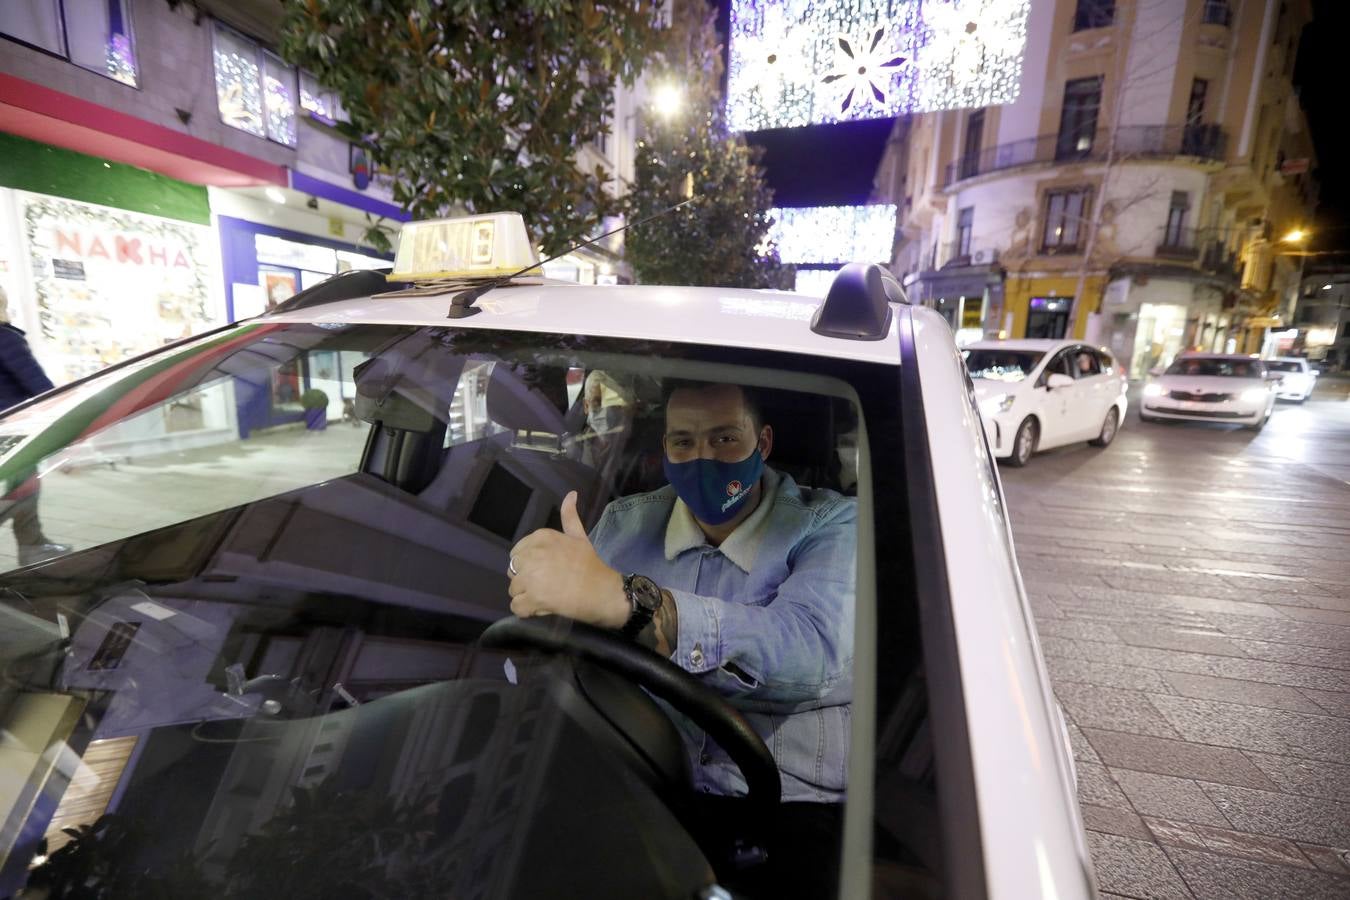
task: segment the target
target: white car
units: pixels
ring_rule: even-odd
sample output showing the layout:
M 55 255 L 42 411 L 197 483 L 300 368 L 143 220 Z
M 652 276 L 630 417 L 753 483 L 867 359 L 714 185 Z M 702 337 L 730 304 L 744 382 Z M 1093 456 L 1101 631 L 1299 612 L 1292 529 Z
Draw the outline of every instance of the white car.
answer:
M 32 883 L 147 896 L 284 896 L 298 883 L 312 896 L 378 895 L 519 898 L 931 897 L 1085 900 L 1095 896 L 1065 722 L 1053 697 L 1018 570 L 1001 486 L 962 359 L 940 314 L 906 304 L 900 284 L 876 265 L 845 266 L 824 301 L 784 292 L 717 288 L 588 286 L 497 274 L 537 266 L 518 215 L 407 224 L 394 273 L 354 270 L 301 292 L 269 314 L 178 343 L 42 396 L 0 417 L 0 480 L 30 484 L 54 538 L 74 545 L 70 554 L 26 568 L 0 555 L 0 726 L 6 741 L 1 897 Z M 564 498 L 576 490 L 582 541 L 615 498 L 651 508 L 667 477 L 666 397 L 696 382 L 737 386 L 747 420 L 773 427 L 767 465 L 847 510 L 848 541 L 829 545 L 827 579 L 798 581 L 795 604 L 741 605 L 761 621 L 790 616 L 792 634 L 815 634 L 809 597 L 845 589 L 853 602 L 837 605 L 848 677 L 818 717 L 823 744 L 793 745 L 755 697 L 777 674 L 707 662 L 755 644 L 753 629 L 681 632 L 669 658 L 600 626 L 509 615 L 508 576 L 520 538 L 571 521 Z M 648 549 L 656 561 L 691 552 L 702 582 L 754 563 L 785 551 L 771 528 L 733 547 L 680 537 L 673 513 Z M 742 776 L 712 817 L 696 784 L 709 764 Z M 805 860 L 825 888 L 765 886 L 766 872 Z M 781 804 L 789 786 L 806 783 L 838 790 L 834 803 Z M 712 581 L 684 609 L 731 609 Z M 788 835 L 781 824 L 806 811 L 819 827 Z M 777 679 L 792 698 L 827 686 Z
M 1241 424 L 1256 431 L 1262 429 L 1273 412 L 1276 395 L 1276 382 L 1261 360 L 1249 356 L 1185 352 L 1181 354 L 1163 371 L 1155 372 L 1144 388 L 1139 414 L 1141 421 L 1186 420 Z
M 1024 466 L 1035 452 L 1081 441 L 1103 448 L 1111 443 L 1124 420 L 1127 408 L 1125 374 L 1108 350 L 1069 340 L 1028 339 L 978 342 L 968 345 L 964 352 L 994 455 L 1014 466 Z
M 1275 389 L 1277 400 L 1292 400 L 1302 404 L 1310 397 L 1315 387 L 1318 373 L 1309 364 L 1306 358 L 1299 357 L 1280 357 L 1264 360 L 1268 372 L 1279 377 Z

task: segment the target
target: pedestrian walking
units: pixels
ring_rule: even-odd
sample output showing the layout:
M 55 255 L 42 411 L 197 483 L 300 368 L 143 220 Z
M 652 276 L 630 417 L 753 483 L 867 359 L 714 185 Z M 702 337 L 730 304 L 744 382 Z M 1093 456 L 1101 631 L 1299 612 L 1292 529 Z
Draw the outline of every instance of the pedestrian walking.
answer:
M 32 565 L 70 552 L 72 547 L 49 540 L 43 531 L 38 512 L 40 481 L 35 471 L 29 470 L 9 479 L 0 489 L 6 491 L 0 498 L 0 523 L 12 519 L 20 565 Z M 9 321 L 8 296 L 0 287 L 0 412 L 54 387 L 32 353 L 23 331 Z

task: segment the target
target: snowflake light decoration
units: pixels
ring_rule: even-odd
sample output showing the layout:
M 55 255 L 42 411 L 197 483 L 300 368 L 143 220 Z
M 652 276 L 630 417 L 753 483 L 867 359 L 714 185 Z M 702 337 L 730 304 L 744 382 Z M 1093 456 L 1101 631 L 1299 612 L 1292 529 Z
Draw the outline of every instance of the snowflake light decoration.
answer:
M 905 113 L 1007 104 L 1018 96 L 1030 0 L 852 0 L 848 3 L 824 3 L 813 0 L 731 0 L 727 119 L 732 130 L 743 131 L 892 116 Z
M 776 208 L 768 213 L 774 221 L 768 237 L 777 247 L 780 259 L 785 263 L 838 265 L 853 262 L 888 263 L 891 258 L 897 218 L 897 207 L 888 203 L 856 206 Z
M 840 53 L 836 60 L 836 70 L 822 78 L 824 84 L 840 83 L 845 90 L 840 108 L 841 113 L 846 112 L 854 105 L 863 106 L 875 100 L 885 112 L 887 101 L 887 91 L 892 73 L 888 70 L 896 68 L 905 62 L 905 58 L 888 50 L 888 44 L 882 41 L 886 34 L 885 27 L 877 27 L 868 38 L 857 39 L 841 33 L 834 38 Z

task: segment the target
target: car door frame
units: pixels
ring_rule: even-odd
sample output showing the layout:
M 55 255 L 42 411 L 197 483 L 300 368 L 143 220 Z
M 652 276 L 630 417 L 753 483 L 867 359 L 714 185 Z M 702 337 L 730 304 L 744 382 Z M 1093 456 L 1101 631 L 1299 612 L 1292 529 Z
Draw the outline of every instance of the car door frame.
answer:
M 1070 428 L 1074 440 L 1087 440 L 1097 437 L 1101 430 L 1105 414 L 1113 399 L 1108 396 L 1107 384 L 1109 376 L 1104 371 L 1101 357 L 1096 349 L 1085 344 L 1078 344 L 1069 349 L 1076 356 L 1085 352 L 1092 360 L 1098 371 L 1084 375 L 1077 367 L 1076 358 L 1070 368 L 1075 380 L 1075 388 L 1070 401 Z
M 1049 449 L 1072 441 L 1072 421 L 1071 417 L 1075 385 L 1051 389 L 1047 383 L 1050 374 L 1065 374 L 1072 378 L 1068 364 L 1056 369 L 1057 362 L 1066 359 L 1073 350 L 1071 345 L 1050 351 L 1038 374 L 1033 389 L 1040 426 L 1038 449 Z

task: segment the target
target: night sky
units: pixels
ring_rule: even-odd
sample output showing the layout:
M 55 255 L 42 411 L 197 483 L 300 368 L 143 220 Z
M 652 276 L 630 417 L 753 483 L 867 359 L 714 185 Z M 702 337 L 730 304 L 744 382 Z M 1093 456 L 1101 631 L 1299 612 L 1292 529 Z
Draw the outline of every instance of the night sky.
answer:
M 1320 182 L 1319 206 L 1315 217 L 1312 250 L 1350 252 L 1350 178 L 1342 165 L 1345 137 L 1350 130 L 1345 121 L 1347 78 L 1345 67 L 1337 63 L 1346 52 L 1346 35 L 1350 35 L 1350 0 L 1314 0 L 1314 21 L 1303 35 L 1295 78 L 1310 124 L 1318 158 L 1316 174 Z M 777 206 L 799 206 L 865 203 L 869 198 L 872 182 L 894 119 L 868 121 L 749 133 L 746 140 L 765 149 L 764 163 Z M 720 0 L 718 26 L 724 40 L 729 28 L 729 1 Z

